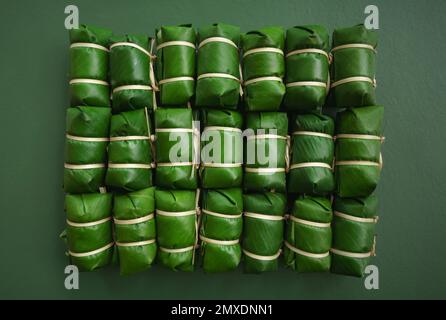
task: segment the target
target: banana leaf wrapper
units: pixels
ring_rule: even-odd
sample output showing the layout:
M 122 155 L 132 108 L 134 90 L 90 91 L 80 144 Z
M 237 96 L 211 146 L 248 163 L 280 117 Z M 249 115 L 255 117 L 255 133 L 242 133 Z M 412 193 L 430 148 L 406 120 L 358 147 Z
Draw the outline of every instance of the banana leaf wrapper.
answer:
M 66 131 L 67 135 L 65 145 L 64 191 L 70 193 L 83 193 L 98 192 L 100 187 L 104 186 L 104 182 L 106 169 L 108 139 L 111 113 L 109 108 L 100 108 L 94 107 L 81 106 L 68 108 L 66 116 Z M 88 168 L 91 164 L 95 165 L 95 168 Z
M 286 242 L 284 248 L 284 256 L 286 265 L 299 272 L 325 272 L 330 270 L 331 258 L 329 250 L 330 250 L 332 241 L 332 230 L 330 224 L 333 216 L 331 203 L 329 199 L 321 197 L 302 196 L 295 200 L 292 209 L 290 218 L 287 222 L 286 235 Z
M 253 112 L 246 115 L 246 128 L 253 130 L 253 135 L 247 137 L 247 141 L 245 147 L 245 160 L 244 187 L 245 191 L 253 191 L 260 192 L 267 191 L 286 192 L 286 173 L 288 146 L 288 121 L 287 114 L 283 112 Z
M 325 102 L 328 90 L 329 82 L 329 58 L 328 54 L 329 46 L 329 34 L 325 27 L 318 25 L 309 25 L 305 26 L 297 26 L 287 30 L 286 49 L 287 56 L 286 61 L 286 93 L 284 99 L 284 106 L 288 111 L 307 112 L 321 109 Z M 315 49 L 319 51 L 316 52 L 302 51 L 301 50 Z
M 258 273 L 272 271 L 277 271 L 279 258 L 283 241 L 284 227 L 284 216 L 286 212 L 287 203 L 287 199 L 285 194 L 266 192 L 264 193 L 258 193 L 246 194 L 243 196 L 244 200 L 244 214 L 242 243 L 244 267 L 244 271 L 248 273 Z
M 335 165 L 336 187 L 337 194 L 341 197 L 364 197 L 370 195 L 375 190 L 380 178 L 382 165 L 381 151 L 384 107 L 380 106 L 369 106 L 364 107 L 349 109 L 338 114 L 336 134 L 336 161 Z
M 242 134 L 243 118 L 240 112 L 229 110 L 202 110 L 202 123 L 204 127 L 201 137 L 201 164 L 200 169 L 201 187 L 210 189 L 240 187 L 242 186 L 243 172 L 242 166 L 243 158 L 243 143 Z
M 378 36 L 376 32 L 365 28 L 363 24 L 348 28 L 336 29 L 333 34 L 332 49 L 333 60 L 331 72 L 332 74 L 332 84 L 331 93 L 333 96 L 335 104 L 338 108 L 347 107 L 352 107 L 367 106 L 376 104 L 375 87 L 374 83 L 375 75 L 375 61 L 377 41 Z M 354 77 L 365 77 L 360 81 L 349 81 L 343 84 L 336 85 L 336 82 Z M 369 47 L 352 47 L 346 48 L 341 46 L 352 45 L 366 45 Z
M 294 115 L 292 122 L 292 135 L 291 158 L 291 163 L 288 180 L 288 192 L 313 195 L 326 195 L 334 191 L 335 185 L 334 175 L 332 170 L 334 154 L 334 143 L 333 139 L 334 129 L 334 122 L 332 118 L 326 115 L 315 113 L 308 113 L 310 114 Z
M 168 189 L 197 189 L 198 183 L 196 164 L 195 153 L 199 147 L 198 134 L 198 129 L 195 130 L 193 121 L 195 116 L 191 108 L 160 108 L 155 111 L 156 143 L 156 155 L 157 159 L 156 176 L 156 186 Z
M 336 197 L 334 202 L 333 237 L 332 262 L 331 271 L 335 273 L 359 277 L 363 277 L 365 269 L 369 262 L 370 257 L 374 255 L 375 237 L 375 226 L 377 221 L 378 201 L 376 195 L 372 195 L 364 198 L 342 198 Z
M 149 37 L 141 35 L 125 35 L 123 36 L 115 36 L 111 39 L 110 60 L 110 73 L 112 89 L 112 109 L 114 113 L 146 108 L 150 110 L 154 107 L 154 88 L 156 85 L 154 82 L 154 74 L 151 78 L 152 66 L 151 58 L 152 42 Z M 121 43 L 130 43 L 130 45 L 118 45 Z M 133 44 L 138 47 L 129 46 Z
M 241 258 L 241 247 L 239 241 L 242 232 L 243 220 L 242 214 L 243 210 L 243 196 L 241 188 L 229 188 L 225 189 L 204 190 L 202 204 L 200 237 L 201 241 L 201 247 L 202 265 L 205 272 L 209 273 L 224 272 L 234 270 L 239 265 Z
M 197 192 L 190 190 L 161 190 L 157 189 L 155 192 L 156 214 L 157 241 L 159 245 L 157 259 L 164 266 L 175 271 L 193 271 L 194 267 L 195 253 L 195 246 L 197 243 Z
M 106 178 L 106 185 L 114 189 L 124 191 L 134 191 L 146 188 L 152 186 L 152 172 L 153 162 L 151 142 L 151 135 L 150 120 L 147 112 L 143 109 L 124 112 L 112 116 L 111 120 L 110 137 L 110 142 L 108 150 L 109 157 Z
M 285 44 L 285 34 L 282 27 L 270 27 L 250 32 L 242 35 L 243 62 L 244 97 L 245 107 L 247 111 L 278 111 L 285 93 L 285 86 L 283 82 L 283 78 L 285 74 L 285 64 L 283 51 Z M 254 51 L 259 48 L 264 50 Z M 266 77 L 275 77 L 273 78 L 264 78 Z
M 109 54 L 108 49 L 110 38 L 113 34 L 110 30 L 84 25 L 80 25 L 78 29 L 72 29 L 69 31 L 70 41 L 70 94 L 71 106 L 85 105 L 87 106 L 110 107 L 110 91 L 108 82 L 108 76 Z
M 144 189 L 124 194 L 114 194 L 113 213 L 115 229 L 115 237 L 119 260 L 121 275 L 128 275 L 140 272 L 150 268 L 155 259 L 157 250 L 156 239 L 156 225 L 154 217 L 155 209 L 155 204 L 154 187 Z
M 159 84 L 161 105 L 166 106 L 185 105 L 190 102 L 195 90 L 196 52 L 195 48 L 196 38 L 195 30 L 189 25 L 183 25 L 179 26 L 164 26 L 156 31 L 157 48 L 157 52 L 156 67 L 156 73 Z M 189 43 L 189 45 L 178 43 L 178 41 Z
M 112 194 L 108 193 L 100 194 L 101 193 L 81 194 L 77 195 L 69 194 L 65 195 L 65 209 L 67 217 L 67 226 L 66 233 L 70 259 L 71 263 L 78 267 L 80 271 L 92 271 L 103 267 L 111 263 L 114 249 L 113 244 L 111 213 L 112 207 Z
M 236 109 L 240 96 L 240 78 L 239 55 L 238 47 L 240 39 L 240 27 L 219 23 L 204 27 L 198 29 L 198 41 L 197 80 L 195 105 L 199 107 L 208 107 Z M 208 42 L 200 47 L 200 43 L 208 39 L 217 37 L 229 40 L 231 43 L 219 41 Z M 205 76 L 211 74 L 221 74 L 223 77 L 211 76 Z

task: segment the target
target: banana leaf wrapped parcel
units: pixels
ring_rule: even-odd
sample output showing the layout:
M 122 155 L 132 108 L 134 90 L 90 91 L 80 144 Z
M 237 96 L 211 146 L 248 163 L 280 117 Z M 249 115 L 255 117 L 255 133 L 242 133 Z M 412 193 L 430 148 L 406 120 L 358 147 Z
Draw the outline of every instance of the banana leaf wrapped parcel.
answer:
M 65 209 L 67 217 L 67 224 L 66 235 L 68 247 L 68 252 L 71 263 L 77 266 L 80 271 L 92 271 L 111 264 L 114 252 L 111 217 L 112 203 L 112 194 L 108 193 L 91 193 L 89 194 L 67 194 L 65 197 Z
M 201 184 L 203 188 L 224 188 L 241 187 L 243 176 L 242 164 L 243 160 L 243 142 L 242 133 L 243 119 L 240 112 L 229 110 L 222 110 L 211 109 L 207 110 L 202 110 L 202 123 L 204 127 L 201 137 L 201 165 L 200 170 Z
M 208 189 L 204 190 L 202 202 L 200 235 L 202 263 L 205 272 L 210 273 L 230 271 L 234 269 L 239 265 L 241 257 L 241 247 L 239 242 L 242 231 L 243 219 L 242 215 L 243 211 L 243 196 L 241 188 L 229 188 L 225 189 Z
M 197 212 L 198 214 L 199 191 L 185 190 L 163 190 L 157 189 L 155 192 L 156 214 L 157 241 L 159 246 L 158 257 L 158 261 L 164 266 L 175 271 L 193 271 L 195 258 L 195 247 L 197 244 L 198 238 L 197 227 L 198 229 Z
M 99 188 L 104 186 L 104 182 L 106 169 L 108 140 L 111 113 L 109 108 L 102 108 L 83 106 L 67 108 L 66 119 L 66 132 L 65 153 L 64 176 L 64 191 L 70 193 L 81 193 L 100 192 Z
M 239 52 L 238 47 L 240 39 L 240 27 L 219 23 L 208 26 L 199 28 L 198 35 L 197 85 L 195 101 L 196 106 L 201 107 L 208 107 L 236 109 L 240 96 L 241 79 L 239 61 Z
M 286 170 L 288 162 L 288 121 L 287 114 L 283 112 L 249 112 L 246 117 L 246 128 L 251 131 L 247 133 L 245 151 L 245 160 L 244 189 L 247 191 L 254 191 L 258 192 L 267 191 L 286 192 Z
M 364 275 L 365 268 L 368 264 L 370 257 L 374 256 L 375 250 L 375 226 L 378 220 L 377 213 L 378 202 L 376 196 L 373 195 L 365 198 L 342 198 L 336 197 L 334 203 L 333 238 L 333 242 L 331 251 L 332 259 L 331 271 L 335 273 L 360 277 Z
M 329 81 L 329 34 L 325 27 L 318 25 L 309 25 L 305 26 L 297 26 L 287 30 L 286 47 L 286 92 L 284 100 L 284 105 L 286 109 L 292 111 L 305 112 L 317 110 L 321 109 L 325 102 L 328 91 Z
M 150 118 L 146 109 L 139 109 L 137 110 L 124 112 L 112 116 L 110 132 L 110 142 L 108 152 L 109 157 L 106 178 L 106 185 L 114 189 L 125 191 L 134 191 L 146 188 L 152 186 L 152 168 L 154 167 L 152 154 Z
M 285 86 L 283 83 L 283 78 L 285 74 L 285 68 L 284 55 L 285 35 L 282 27 L 270 27 L 250 32 L 242 35 L 243 59 L 244 100 L 247 111 L 278 111 L 285 93 Z
M 154 91 L 158 89 L 155 78 L 152 61 L 154 57 L 151 52 L 153 48 L 154 40 L 142 35 L 125 35 L 121 36 L 115 36 L 111 39 L 110 54 L 110 73 L 112 89 L 112 109 L 114 113 L 139 109 L 146 108 L 150 110 L 156 106 L 156 97 Z
M 182 25 L 180 26 L 164 26 L 156 31 L 157 48 L 156 71 L 160 93 L 160 101 L 163 106 L 185 105 L 190 102 L 195 90 L 195 69 L 196 37 L 195 30 L 189 25 Z
M 81 25 L 76 29 L 69 30 L 70 42 L 70 83 L 69 81 L 71 106 L 85 106 L 110 107 L 110 92 L 108 80 L 109 50 L 109 43 L 112 32 L 109 30 L 85 25 Z
M 338 114 L 336 134 L 336 145 L 335 149 L 336 159 L 335 167 L 336 185 L 337 194 L 341 197 L 364 197 L 370 195 L 375 189 L 379 180 L 382 166 L 381 145 L 384 140 L 382 135 L 383 129 L 383 119 L 384 107 L 380 106 L 368 106 L 363 107 L 348 109 Z
M 331 69 L 332 76 L 331 91 L 335 104 L 338 108 L 367 106 L 376 104 L 375 88 L 376 84 L 375 75 L 375 61 L 377 41 L 377 32 L 368 29 L 363 25 L 357 25 L 349 28 L 336 29 L 333 34 L 331 53 L 333 57 L 332 70 Z
M 157 163 L 155 179 L 158 187 L 169 189 L 196 189 L 198 185 L 197 172 L 198 161 L 197 156 L 199 145 L 199 131 L 194 125 L 194 114 L 191 108 L 159 108 L 154 112 L 155 118 L 156 146 L 156 155 Z
M 284 216 L 286 212 L 287 202 L 286 194 L 266 192 L 264 193 L 252 193 L 244 195 L 244 216 L 243 227 L 242 246 L 244 265 L 244 270 L 249 273 L 257 273 L 269 271 L 276 271 L 278 268 L 278 262 L 283 241 L 284 225 Z
M 294 270 L 300 272 L 324 272 L 329 271 L 331 262 L 330 251 L 332 240 L 332 235 L 331 222 L 333 217 L 331 202 L 328 198 L 322 197 L 301 196 L 294 201 L 291 214 L 287 223 L 284 252 L 285 263 Z
M 157 250 L 156 239 L 156 228 L 154 216 L 155 210 L 155 206 L 154 187 L 144 189 L 124 194 L 115 194 L 113 204 L 113 216 L 115 228 L 115 237 L 119 260 L 121 274 L 127 275 L 143 271 L 151 267 L 156 255 Z
M 291 193 L 296 193 L 314 195 L 326 195 L 334 191 L 335 183 L 332 169 L 334 156 L 334 143 L 333 139 L 334 129 L 334 120 L 330 117 L 316 112 L 305 114 L 295 115 L 292 120 L 292 134 L 291 163 L 288 182 L 288 191 Z

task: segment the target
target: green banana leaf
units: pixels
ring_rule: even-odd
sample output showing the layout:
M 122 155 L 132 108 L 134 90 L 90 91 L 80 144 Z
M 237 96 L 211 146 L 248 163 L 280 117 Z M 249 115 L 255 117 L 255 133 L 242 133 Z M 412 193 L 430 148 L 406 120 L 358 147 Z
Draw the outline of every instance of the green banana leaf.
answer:
M 365 198 L 342 198 L 336 197 L 333 205 L 335 213 L 333 223 L 333 249 L 341 250 L 340 254 L 336 251 L 332 252 L 332 262 L 331 271 L 335 273 L 360 277 L 364 276 L 364 271 L 369 261 L 368 253 L 373 254 L 374 250 L 375 227 L 377 219 L 378 204 L 378 200 L 376 196 L 372 195 Z M 360 253 L 366 254 L 362 257 L 352 257 L 341 254 L 344 252 L 357 254 Z
M 155 112 L 156 144 L 156 153 L 157 163 L 155 180 L 158 187 L 169 189 L 196 189 L 198 184 L 196 165 L 192 163 L 198 161 L 194 159 L 194 154 L 195 148 L 199 148 L 198 135 L 198 130 L 194 135 L 193 131 L 194 112 L 188 108 L 158 108 Z M 184 129 L 179 132 L 176 131 Z
M 196 69 L 195 64 L 195 48 L 191 46 L 177 44 L 165 46 L 157 50 L 156 71 L 157 78 L 159 82 L 160 92 L 160 101 L 163 106 L 184 105 L 190 102 L 195 90 L 195 73 Z M 183 41 L 195 46 L 196 38 L 195 30 L 189 25 L 182 25 L 180 26 L 164 26 L 156 31 L 156 38 L 158 47 L 174 41 Z M 188 80 L 174 79 L 180 77 L 186 77 L 193 78 Z
M 334 176 L 331 168 L 319 166 L 324 165 L 332 167 L 334 154 L 334 144 L 333 140 L 334 128 L 334 121 L 331 117 L 322 114 L 316 113 L 311 113 L 293 116 L 292 123 L 291 165 L 288 180 L 288 192 L 315 195 L 326 195 L 333 192 L 335 185 Z M 305 167 L 306 163 L 309 166 Z M 317 134 L 323 134 L 322 136 Z
M 230 44 L 222 42 L 210 42 L 198 48 L 197 77 L 196 98 L 196 106 L 203 107 L 210 107 L 236 109 L 239 101 L 240 89 L 240 81 L 235 79 L 240 79 L 239 58 L 239 52 L 237 48 Z M 240 27 L 219 23 L 208 26 L 199 28 L 198 33 L 198 44 L 209 38 L 219 37 L 227 39 L 231 41 L 238 47 L 240 39 Z M 201 78 L 199 76 L 211 73 L 219 73 L 229 75 L 236 78 L 232 79 L 219 77 L 209 77 Z
M 243 220 L 242 216 L 243 208 L 243 198 L 242 189 L 238 188 L 229 188 L 227 189 L 208 189 L 203 192 L 201 224 L 200 232 L 202 261 L 204 271 L 208 273 L 223 272 L 233 270 L 239 265 L 241 257 L 241 247 L 239 241 L 242 232 Z M 224 241 L 229 241 L 229 243 L 224 243 Z
M 197 217 L 196 213 L 197 207 L 197 195 L 196 191 L 188 190 L 163 190 L 157 189 L 155 192 L 156 215 L 157 240 L 159 247 L 157 258 L 159 262 L 164 266 L 175 271 L 193 271 L 194 265 L 195 246 L 197 241 Z
M 67 227 L 66 231 L 69 254 L 71 263 L 77 266 L 80 271 L 92 271 L 103 267 L 111 263 L 113 254 L 113 242 L 111 217 L 112 201 L 112 194 L 108 193 L 100 194 L 98 193 L 82 194 L 77 195 L 67 194 L 65 197 L 65 209 L 67 217 Z M 83 225 L 94 222 L 98 223 L 91 225 Z
M 70 49 L 70 79 L 76 79 L 81 78 L 102 80 L 106 81 L 108 77 L 108 55 L 107 51 L 88 47 L 76 46 Z M 99 45 L 108 48 L 110 39 L 113 33 L 109 30 L 85 25 L 80 25 L 78 29 L 69 29 L 70 44 L 77 43 L 90 43 Z
M 348 109 L 338 114 L 336 134 L 337 134 L 336 145 L 336 163 L 335 170 L 337 190 L 337 194 L 342 197 L 364 197 L 370 195 L 375 189 L 379 181 L 382 166 L 381 151 L 384 107 L 380 106 L 368 106 L 358 108 Z M 344 134 L 351 135 L 367 135 L 363 137 L 343 137 Z M 362 163 L 350 163 L 345 161 L 367 161 Z
M 108 148 L 109 162 L 106 177 L 106 185 L 112 188 L 127 191 L 134 191 L 146 188 L 152 186 L 152 170 L 151 166 L 153 162 L 150 137 L 151 135 L 150 120 L 147 113 L 144 109 L 124 112 L 112 116 L 111 120 L 110 137 L 111 140 Z M 123 168 L 118 166 L 126 165 L 129 167 Z M 119 139 L 114 142 L 114 138 Z
M 111 83 L 113 91 L 112 104 L 112 109 L 114 113 L 145 108 L 152 109 L 154 105 L 153 83 L 151 83 L 150 73 L 151 67 L 151 58 L 146 54 L 151 52 L 151 40 L 148 36 L 140 35 L 124 35 L 122 36 L 115 36 L 111 38 L 110 63 L 110 71 Z M 145 50 L 145 52 L 138 48 L 134 47 L 121 45 L 112 47 L 121 42 L 134 44 Z M 130 85 L 134 85 L 145 86 L 141 88 L 125 88 Z
M 285 86 L 282 80 L 285 74 L 285 64 L 283 52 L 285 44 L 285 35 L 283 27 L 268 27 L 262 29 L 248 32 L 241 37 L 244 56 L 243 61 L 243 79 L 245 82 L 264 77 L 276 77 L 281 79 L 271 80 L 265 80 L 249 82 L 244 86 L 244 98 L 245 106 L 247 111 L 278 111 L 285 93 Z M 260 48 L 273 48 L 281 50 L 282 52 L 265 51 L 249 53 L 248 51 Z
M 284 226 L 284 221 L 280 219 L 286 214 L 287 199 L 285 194 L 267 192 L 263 193 L 244 194 L 244 209 L 245 215 L 243 223 L 243 231 L 242 242 L 244 265 L 245 272 L 252 273 L 258 273 L 277 270 L 280 251 L 283 242 Z M 264 257 L 261 259 L 256 256 Z
M 375 51 L 368 48 L 347 48 L 336 50 L 336 47 L 353 44 L 364 44 L 376 48 L 378 35 L 375 31 L 367 29 L 364 25 L 360 24 L 349 28 L 336 29 L 333 34 L 332 44 L 333 52 L 333 60 L 331 72 L 332 76 L 332 85 L 338 81 L 352 77 L 365 77 L 371 80 L 375 80 Z M 330 90 L 335 102 L 335 104 L 338 108 L 347 107 L 355 107 L 372 105 L 376 104 L 375 88 L 373 83 L 365 81 L 353 81 L 336 86 Z
M 157 249 L 156 240 L 156 226 L 154 217 L 155 207 L 154 187 L 144 189 L 126 194 L 116 194 L 114 197 L 113 210 L 113 214 L 115 221 L 115 237 L 119 259 L 121 275 L 128 275 L 143 271 L 151 267 L 156 255 Z
M 76 29 L 70 29 L 69 34 L 71 47 L 70 48 L 70 79 L 74 80 L 78 79 L 107 81 L 108 79 L 108 73 L 109 55 L 108 51 L 109 41 L 113 33 L 109 30 L 85 25 L 81 25 Z M 109 90 L 109 86 L 105 84 L 82 82 L 73 81 L 70 85 L 70 92 L 71 106 L 86 105 L 104 107 L 110 107 Z M 86 43 L 91 45 L 82 45 Z
M 287 222 L 286 235 L 286 244 L 284 248 L 284 256 L 286 265 L 299 272 L 325 272 L 330 270 L 331 257 L 329 253 L 332 241 L 332 231 L 330 225 L 332 218 L 332 207 L 329 199 L 321 197 L 301 196 L 294 201 L 290 218 Z M 298 221 L 293 220 L 293 217 L 299 219 Z M 315 223 L 323 225 L 311 225 Z
M 243 145 L 242 134 L 243 118 L 240 112 L 229 110 L 214 110 L 210 109 L 201 111 L 203 130 L 201 137 L 201 165 L 200 170 L 201 186 L 204 188 L 226 188 L 239 187 L 242 185 L 243 173 L 242 167 L 243 153 Z M 226 167 L 219 167 L 219 164 L 226 164 Z M 225 127 L 223 128 L 214 128 L 216 127 Z
M 286 53 L 289 54 L 297 50 L 314 49 L 321 50 L 327 54 L 312 52 L 305 52 L 297 54 L 291 54 L 286 59 L 286 82 L 287 86 L 284 101 L 284 105 L 287 110 L 301 112 L 306 112 L 321 109 L 325 102 L 328 90 L 327 85 L 329 85 L 329 60 L 328 56 L 329 44 L 329 36 L 328 31 L 324 26 L 316 25 L 308 25 L 304 26 L 297 26 L 287 30 L 286 47 Z M 311 85 L 298 82 L 317 82 L 319 85 Z
M 288 130 L 288 121 L 287 114 L 283 112 L 252 112 L 247 114 L 246 119 L 246 127 L 257 137 L 251 136 L 247 136 L 247 141 L 245 147 L 245 158 L 244 189 L 247 191 L 261 192 L 266 191 L 286 192 L 286 168 L 287 146 L 288 140 L 287 136 Z M 274 172 L 251 172 L 259 168 L 267 168 L 271 170 L 277 170 Z M 263 138 L 262 135 L 274 135 Z
M 73 193 L 79 193 L 98 192 L 100 187 L 104 185 L 105 172 L 106 172 L 105 164 L 107 160 L 107 149 L 108 141 L 101 141 L 101 139 L 94 141 L 80 141 L 84 138 L 108 138 L 109 132 L 109 126 L 111 115 L 110 109 L 104 108 L 78 106 L 67 109 L 66 118 L 66 130 L 67 136 L 65 144 L 65 163 L 73 165 L 101 164 L 105 167 L 92 169 L 80 168 L 64 168 L 64 188 L 66 192 Z

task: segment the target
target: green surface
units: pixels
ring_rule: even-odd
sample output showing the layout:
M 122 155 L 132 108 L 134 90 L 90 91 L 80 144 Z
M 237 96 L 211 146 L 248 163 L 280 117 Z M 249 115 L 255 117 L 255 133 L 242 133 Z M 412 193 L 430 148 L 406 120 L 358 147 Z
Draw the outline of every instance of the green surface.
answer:
M 68 32 L 64 28 L 64 7 L 74 3 L 80 8 L 80 21 L 112 29 L 117 33 L 154 33 L 155 28 L 165 24 L 192 23 L 199 26 L 222 21 L 240 26 L 244 32 L 270 25 L 325 24 L 331 33 L 335 27 L 350 26 L 363 21 L 363 10 L 370 0 L 328 1 L 269 1 L 263 0 L 227 1 L 65 1 L 3 1 L 0 9 L 1 59 L 0 80 L 2 100 L 0 107 L 2 146 L 0 168 L 0 298 L 228 298 L 298 299 L 312 298 L 446 298 L 445 212 L 446 174 L 444 127 L 446 121 L 444 55 L 446 44 L 444 38 L 446 1 L 372 1 L 380 8 L 380 27 L 377 63 L 378 103 L 385 106 L 384 171 L 378 190 L 381 220 L 377 226 L 378 256 L 372 261 L 380 269 L 380 290 L 366 291 L 362 280 L 328 274 L 301 275 L 282 268 L 276 273 L 257 275 L 244 275 L 241 270 L 227 274 L 205 275 L 200 269 L 193 273 L 174 273 L 157 266 L 146 272 L 130 277 L 120 277 L 118 268 L 111 268 L 95 273 L 80 275 L 80 290 L 70 291 L 64 289 L 65 245 L 57 238 L 65 223 L 62 183 L 65 113 L 69 103 L 68 90 Z

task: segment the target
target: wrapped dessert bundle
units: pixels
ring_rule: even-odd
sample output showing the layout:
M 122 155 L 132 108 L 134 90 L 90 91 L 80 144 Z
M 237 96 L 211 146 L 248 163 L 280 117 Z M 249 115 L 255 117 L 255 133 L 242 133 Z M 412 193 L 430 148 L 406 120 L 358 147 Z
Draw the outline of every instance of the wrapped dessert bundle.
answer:
M 241 85 L 238 47 L 240 38 L 240 27 L 218 23 L 198 29 L 198 53 L 197 72 L 196 105 L 200 107 L 206 107 L 225 108 L 236 109 L 241 92 Z
M 332 71 L 331 95 L 332 93 L 336 107 L 355 107 L 372 105 L 376 104 L 375 91 L 376 82 L 375 77 L 375 60 L 377 41 L 377 33 L 372 30 L 366 29 L 364 25 L 355 25 L 357 26 L 340 29 L 336 29 L 333 34 L 332 47 L 331 53 L 333 57 Z
M 113 217 L 115 228 L 115 237 L 119 260 L 121 274 L 127 275 L 146 270 L 151 266 L 155 258 L 157 249 L 156 240 L 156 228 L 154 216 L 155 208 L 154 187 L 144 189 L 126 194 L 115 194 L 113 205 Z
M 110 52 L 110 73 L 112 89 L 112 109 L 114 113 L 144 108 L 148 108 L 150 110 L 156 106 L 156 96 L 154 91 L 158 90 L 153 69 L 153 61 L 154 57 L 151 52 L 153 51 L 154 40 L 146 36 L 138 35 L 125 35 L 123 36 L 115 36 L 111 39 Z
M 331 222 L 333 217 L 331 202 L 328 198 L 319 197 L 301 196 L 295 200 L 287 223 L 284 252 L 285 261 L 286 265 L 299 272 L 324 272 L 330 270 L 330 251 L 332 240 Z
M 195 247 L 198 241 L 198 227 L 197 214 L 199 210 L 198 204 L 199 202 L 199 190 L 194 191 L 190 190 L 161 190 L 157 189 L 155 192 L 156 214 L 157 241 L 159 246 L 158 259 L 162 265 L 176 271 L 193 271 L 194 267 L 195 253 Z
M 204 127 L 201 137 L 202 144 L 200 173 L 202 188 L 223 188 L 240 187 L 242 184 L 243 172 L 242 168 L 243 156 L 243 144 L 242 133 L 243 119 L 241 113 L 229 110 L 202 110 L 202 123 Z
M 335 165 L 336 187 L 337 194 L 341 197 L 362 197 L 370 195 L 375 189 L 379 180 L 382 166 L 381 149 L 381 145 L 384 140 L 382 133 L 384 106 L 368 106 L 358 108 L 348 109 L 338 114 L 336 134 L 336 160 Z
M 100 108 L 94 107 L 81 106 L 77 107 L 67 108 L 66 121 L 65 163 L 64 166 L 64 188 L 65 192 L 74 193 L 82 193 L 99 192 L 99 188 L 104 186 L 104 181 L 106 169 L 107 155 L 107 148 L 111 113 L 109 108 Z
M 199 133 L 198 129 L 194 127 L 194 115 L 192 109 L 188 108 L 158 108 L 155 112 L 156 152 L 157 167 L 156 168 L 156 186 L 168 189 L 196 189 L 198 184 L 197 179 L 197 168 L 198 162 L 197 155 L 199 147 Z
M 244 219 L 243 226 L 242 249 L 244 258 L 244 270 L 249 273 L 257 273 L 269 271 L 276 271 L 278 267 L 278 259 L 280 255 L 283 241 L 284 223 L 284 216 L 286 211 L 287 201 L 286 195 L 277 193 L 266 192 L 262 193 L 244 194 Z
M 140 109 L 138 110 L 124 112 L 112 116 L 111 120 L 110 135 L 110 142 L 108 150 L 109 157 L 106 178 L 106 185 L 115 189 L 130 191 L 134 191 L 146 188 L 152 186 L 152 169 L 154 166 L 151 148 L 152 150 L 151 140 L 152 142 L 150 121 L 147 109 Z
M 317 113 L 311 113 L 307 114 L 295 115 L 292 120 L 292 129 L 291 165 L 290 167 L 288 185 L 288 192 L 293 193 L 320 195 L 325 195 L 333 192 L 335 186 L 334 177 L 332 169 L 334 156 L 334 143 L 333 139 L 334 129 L 334 122 L 331 117 Z
M 200 236 L 202 261 L 204 271 L 209 273 L 230 271 L 236 268 L 240 262 L 241 256 L 241 249 L 239 241 L 242 231 L 243 220 L 242 216 L 243 208 L 243 196 L 241 188 L 229 188 L 225 189 L 204 190 L 202 203 Z
M 306 112 L 319 109 L 324 105 L 329 88 L 329 56 L 328 52 L 329 46 L 329 36 L 326 28 L 319 25 L 309 25 L 307 26 L 297 26 L 287 30 L 286 47 L 286 93 L 284 99 L 284 105 L 287 110 L 293 111 Z
M 156 68 L 156 72 L 160 93 L 160 99 L 161 105 L 167 105 L 171 106 L 178 105 L 185 105 L 190 102 L 195 90 L 195 67 L 196 39 L 195 30 L 189 25 L 182 25 L 180 26 L 164 26 L 156 31 L 157 51 Z
M 278 112 L 253 112 L 246 115 L 246 127 L 252 134 L 247 136 L 247 141 L 245 147 L 245 160 L 244 189 L 247 191 L 269 191 L 286 192 L 286 170 L 288 162 L 289 140 L 287 135 L 288 131 L 288 119 L 286 113 Z
M 283 78 L 285 74 L 284 48 L 285 42 L 285 35 L 282 27 L 270 27 L 250 32 L 242 35 L 243 61 L 244 100 L 247 111 L 278 111 L 285 93 L 285 86 L 283 83 Z
M 109 48 L 108 50 L 110 38 L 113 34 L 110 30 L 84 25 L 80 25 L 78 29 L 72 29 L 69 31 L 70 39 L 70 92 L 71 106 L 85 105 L 87 106 L 110 107 L 110 92 L 108 80 Z
M 375 254 L 375 226 L 378 220 L 377 213 L 377 197 L 373 195 L 365 198 L 335 198 L 334 205 L 333 236 L 333 242 L 331 251 L 332 259 L 331 272 L 360 277 L 364 276 L 364 271 L 369 262 L 369 258 Z
M 111 215 L 112 205 L 112 194 L 106 193 L 89 193 L 91 194 L 65 195 L 65 209 L 67 217 L 67 223 L 66 236 L 71 264 L 76 265 L 80 271 L 91 271 L 105 266 L 111 263 L 114 251 L 113 244 Z

